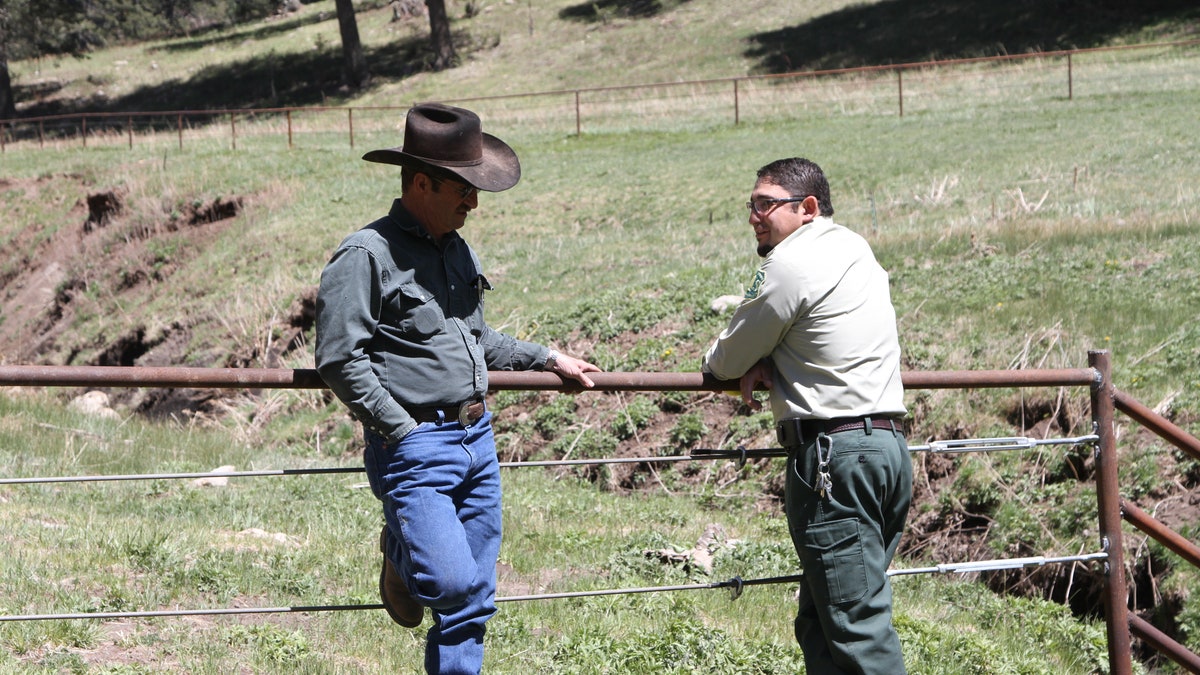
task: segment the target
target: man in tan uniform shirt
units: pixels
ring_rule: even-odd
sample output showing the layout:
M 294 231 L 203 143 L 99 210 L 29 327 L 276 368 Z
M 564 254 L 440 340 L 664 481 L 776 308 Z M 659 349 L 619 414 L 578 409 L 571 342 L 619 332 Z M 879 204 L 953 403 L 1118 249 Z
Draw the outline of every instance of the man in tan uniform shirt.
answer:
M 887 571 L 899 543 L 911 499 L 912 469 L 901 420 L 906 413 L 900 371 L 900 348 L 887 277 L 863 237 L 835 223 L 827 180 L 818 165 L 801 158 L 779 160 L 761 168 L 748 205 L 762 263 L 749 290 L 727 326 L 704 357 L 703 369 L 720 379 L 739 380 L 743 401 L 757 409 L 752 391 L 761 384 L 768 388 L 779 441 L 788 451 L 785 502 L 790 532 L 804 571 L 795 630 L 810 675 L 850 673 L 904 674 L 899 638 L 891 622 L 892 597 Z

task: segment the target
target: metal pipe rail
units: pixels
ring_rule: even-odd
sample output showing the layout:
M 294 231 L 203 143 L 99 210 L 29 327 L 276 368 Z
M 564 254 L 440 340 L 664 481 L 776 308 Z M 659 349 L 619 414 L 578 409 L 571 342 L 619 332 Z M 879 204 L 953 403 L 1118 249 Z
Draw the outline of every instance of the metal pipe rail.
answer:
M 185 367 L 0 365 L 0 386 L 116 387 L 296 389 L 323 389 L 327 387 L 315 369 L 212 368 Z M 1010 387 L 1095 386 L 1099 376 L 1093 368 L 1081 369 L 950 371 L 905 372 L 901 375 L 906 389 L 994 388 Z M 664 373 L 644 373 L 589 373 L 596 385 L 593 391 L 726 391 L 733 384 L 698 372 Z M 551 373 L 523 371 L 489 371 L 491 389 L 504 390 L 580 392 L 586 390 L 580 384 Z
M 1172 422 L 1122 391 L 1113 388 L 1113 399 L 1115 407 L 1145 427 L 1187 453 L 1194 459 L 1200 460 L 1200 440 L 1192 436 Z
M 1143 619 L 1134 615 L 1130 617 L 1129 625 L 1132 632 L 1156 649 L 1193 673 L 1200 673 L 1200 657 L 1165 634 Z
M 1122 499 L 1120 503 L 1122 515 L 1125 520 L 1183 558 L 1194 566 L 1200 567 L 1200 547 L 1176 533 L 1159 521 L 1129 501 Z

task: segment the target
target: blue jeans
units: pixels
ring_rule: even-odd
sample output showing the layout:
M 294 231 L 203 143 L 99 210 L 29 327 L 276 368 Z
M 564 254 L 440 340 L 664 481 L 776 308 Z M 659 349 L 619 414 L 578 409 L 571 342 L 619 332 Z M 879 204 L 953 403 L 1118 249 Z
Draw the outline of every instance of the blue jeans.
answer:
M 365 430 L 364 463 L 372 491 L 381 501 L 388 531 L 386 553 L 418 602 L 432 609 L 434 624 L 427 634 L 425 667 L 428 674 L 476 675 L 482 670 L 485 623 L 495 612 L 496 566 L 501 540 L 501 486 L 490 412 L 467 429 L 455 421 L 420 424 L 399 442 L 389 446 L 382 437 Z

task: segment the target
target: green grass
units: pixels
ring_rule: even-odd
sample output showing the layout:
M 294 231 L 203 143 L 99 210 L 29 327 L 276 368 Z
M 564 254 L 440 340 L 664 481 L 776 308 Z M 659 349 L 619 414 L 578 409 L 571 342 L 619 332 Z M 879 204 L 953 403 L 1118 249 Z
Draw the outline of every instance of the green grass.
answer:
M 227 487 L 198 487 L 184 480 L 6 486 L 0 490 L 4 503 L 4 540 L 12 552 L 0 568 L 3 614 L 140 611 L 170 608 L 271 607 L 335 604 L 374 604 L 377 555 L 371 544 L 379 519 L 377 504 L 357 474 L 231 479 Z M 538 470 L 506 470 L 506 540 L 501 555 L 501 596 L 700 584 L 796 574 L 795 563 L 782 519 L 735 498 L 683 499 L 658 492 L 624 497 L 598 491 L 590 484 Z M 749 586 L 736 601 L 725 590 L 711 589 L 504 603 L 489 628 L 488 673 L 794 672 L 801 666 L 790 632 L 794 590 L 788 585 Z M 421 633 L 394 628 L 381 611 L 97 621 L 61 620 L 0 624 L 0 672 L 225 672 L 246 666 L 255 672 L 413 672 L 419 668 Z M 898 623 L 912 672 L 1090 672 L 1104 660 L 1102 626 L 1075 620 L 1058 605 L 997 597 L 971 584 L 936 579 L 898 578 Z M 156 426 L 136 420 L 105 421 L 59 412 L 52 399 L 27 395 L 1 398 L 0 462 L 5 476 L 204 470 L 226 462 L 240 469 L 319 464 L 357 464 L 352 456 L 333 462 L 308 450 L 230 441 L 221 430 Z M 661 562 L 647 551 L 688 551 L 709 530 L 718 532 L 712 574 Z M 990 657 L 969 671 L 946 666 L 946 651 Z
M 609 370 L 690 371 L 725 321 L 707 310 L 712 297 L 741 293 L 757 263 L 742 204 L 758 167 L 782 155 L 808 155 L 829 172 L 838 220 L 869 237 L 892 279 L 907 370 L 1084 366 L 1090 348 L 1112 350 L 1117 385 L 1194 429 L 1200 404 L 1200 290 L 1196 48 L 1076 56 L 1073 99 L 1067 100 L 1061 60 L 906 72 L 904 117 L 898 116 L 894 76 L 825 78 L 796 85 L 745 85 L 741 125 L 733 125 L 728 85 L 585 99 L 584 135 L 576 137 L 570 97 L 479 103 L 486 127 L 517 147 L 525 175 L 514 190 L 484 197 L 464 233 L 480 253 L 496 291 L 489 298 L 492 325 L 585 354 Z M 280 119 L 240 120 L 236 150 L 223 123 L 190 131 L 181 152 L 174 136 L 102 139 L 7 146 L 3 157 L 0 279 L 43 258 L 39 243 L 82 227 L 86 194 L 117 188 L 127 211 L 65 262 L 65 279 L 82 281 L 71 319 L 41 358 L 48 363 L 88 363 L 125 335 L 180 336 L 182 365 L 261 364 L 296 298 L 312 287 L 339 238 L 380 215 L 398 191 L 398 172 L 358 160 L 365 148 L 398 144 L 394 111 L 357 115 L 355 147 L 321 115 L 289 151 Z M 6 557 L 0 567 L 0 609 L 7 613 L 376 602 L 378 507 L 357 476 L 232 479 L 227 489 L 170 481 L 0 487 Z M 503 595 L 657 585 L 794 573 L 794 558 L 780 513 L 754 507 L 779 468 L 769 463 L 739 471 L 716 465 L 665 470 L 630 497 L 607 491 L 606 472 L 507 471 Z M 574 3 L 500 3 L 460 26 L 475 40 L 460 69 L 400 74 L 400 54 L 422 35 L 423 25 L 390 24 L 385 10 L 362 12 L 359 28 L 387 65 L 371 89 L 350 101 L 331 88 L 327 102 L 362 106 L 596 85 L 734 76 L 769 70 L 745 41 L 811 22 L 872 18 L 868 4 L 725 3 L 691 0 L 644 19 L 610 14 L 597 21 L 561 18 Z M 792 588 L 752 587 L 735 603 L 721 590 L 506 604 L 490 627 L 488 673 L 792 672 L 800 668 L 790 629 Z M 358 465 L 355 430 L 340 406 L 315 392 L 275 392 L 229 402 L 219 421 L 197 415 L 162 424 L 96 421 L 63 411 L 65 392 L 0 394 L 0 476 Z M 397 630 L 380 611 L 261 617 L 0 623 L 0 672 L 413 672 L 420 662 L 422 632 Z M 897 621 L 913 673 L 1094 672 L 1103 659 L 1102 629 L 1050 603 L 996 597 L 980 585 L 937 578 L 897 579 Z M 118 106 L 159 99 L 181 104 L 192 87 L 221 105 L 264 105 L 262 75 L 287 53 L 314 53 L 318 67 L 337 57 L 328 2 L 308 5 L 301 16 L 205 36 L 106 50 L 87 60 L 12 64 L 18 83 L 56 76 L 69 96 L 92 96 L 87 74 L 97 74 Z M 995 522 L 988 545 L 1064 555 L 1095 548 L 1089 484 L 1073 480 L 1067 450 L 955 460 L 956 487 L 926 508 L 953 517 L 966 505 Z M 771 436 L 762 416 L 732 416 L 727 429 L 705 424 L 689 396 L 626 395 L 621 412 L 592 414 L 587 395 L 554 401 L 520 421 L 503 410 L 529 400 L 507 391 L 496 395 L 502 455 L 605 454 L 616 439 L 645 438 L 642 452 L 673 454 L 697 440 L 752 443 Z M 1057 400 L 1058 391 L 910 392 L 918 438 L 1013 433 L 1012 410 Z M 1174 481 L 1195 482 L 1165 446 L 1122 444 L 1122 486 L 1131 497 L 1161 499 Z M 164 227 L 193 204 L 244 196 L 245 212 L 192 238 L 160 236 L 142 250 L 129 244 L 139 229 Z M 742 544 L 721 551 L 711 577 L 649 560 L 646 549 L 690 549 L 711 523 Z M 1130 24 L 1110 42 L 1179 37 L 1187 29 Z M 5 306 L 0 332 L 20 346 L 36 336 Z M 115 270 L 163 272 L 157 282 L 119 290 Z M 1195 598 L 1189 573 L 1177 569 L 1163 583 L 1174 599 Z M 1195 602 L 1182 602 L 1181 635 L 1199 645 Z M 316 103 L 321 92 L 298 86 L 270 103 Z M 651 438 L 645 426 L 665 407 L 681 413 Z M 285 356 L 284 367 L 312 367 L 308 346 Z M 844 65 L 880 62 L 865 46 Z M 281 543 L 244 534 L 254 528 L 287 536 Z M 1079 407 L 1084 392 L 1068 392 L 1063 405 Z

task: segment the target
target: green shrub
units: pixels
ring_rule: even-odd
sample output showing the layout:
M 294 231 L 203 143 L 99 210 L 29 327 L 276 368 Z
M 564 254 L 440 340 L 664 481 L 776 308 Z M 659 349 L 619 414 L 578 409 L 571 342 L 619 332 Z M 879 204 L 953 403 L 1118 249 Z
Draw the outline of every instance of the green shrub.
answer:
M 537 408 L 533 415 L 535 428 L 547 439 L 554 439 L 563 433 L 575 420 L 575 414 L 578 405 L 574 396 L 557 396 L 552 398 L 545 404 Z
M 680 446 L 689 447 L 694 445 L 708 433 L 708 429 L 701 415 L 697 413 L 685 413 L 678 416 L 674 427 L 671 431 L 669 437 L 672 442 Z
M 650 398 L 644 395 L 638 395 L 623 408 L 618 411 L 610 426 L 613 433 L 618 439 L 623 440 L 633 437 L 637 430 L 644 429 L 658 411 L 657 407 Z

